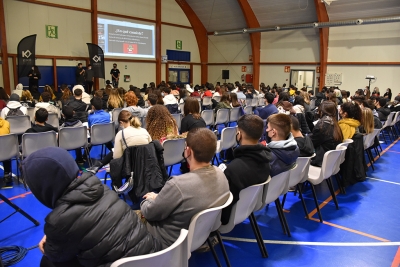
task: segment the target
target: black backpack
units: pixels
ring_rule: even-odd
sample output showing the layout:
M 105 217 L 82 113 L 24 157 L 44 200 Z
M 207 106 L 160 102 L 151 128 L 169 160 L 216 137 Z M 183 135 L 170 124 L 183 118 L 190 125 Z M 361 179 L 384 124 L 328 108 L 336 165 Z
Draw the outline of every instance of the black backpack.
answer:
M 19 108 L 13 109 L 9 108 L 9 113 L 8 111 L 7 116 L 20 116 L 25 114 L 20 110 L 20 107 L 17 107 Z

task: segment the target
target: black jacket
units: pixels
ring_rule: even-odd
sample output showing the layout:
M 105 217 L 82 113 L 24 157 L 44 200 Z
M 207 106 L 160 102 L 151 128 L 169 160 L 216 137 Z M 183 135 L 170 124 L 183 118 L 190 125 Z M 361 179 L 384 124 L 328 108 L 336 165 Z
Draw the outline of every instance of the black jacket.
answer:
M 132 209 L 113 192 L 103 185 L 97 177 L 87 172 L 80 177 L 74 180 L 69 186 L 62 197 L 57 201 L 54 209 L 45 219 L 46 223 L 44 229 L 47 239 L 45 245 L 46 256 L 53 262 L 65 262 L 71 260 L 76 256 L 83 266 L 110 266 L 112 262 L 119 258 L 153 253 L 161 249 L 160 243 L 147 232 L 145 225 L 140 222 L 139 218 Z
M 328 118 L 324 116 L 315 126 L 311 135 L 309 135 L 311 139 L 314 146 L 316 155 L 311 161 L 311 165 L 317 166 L 321 167 L 324 155 L 327 151 L 336 149 L 336 146 L 341 142 L 334 140 L 333 135 L 333 123 Z
M 72 107 L 75 113 L 74 114 L 73 118 L 82 122 L 87 122 L 88 120 L 88 115 L 86 111 L 87 109 L 87 104 L 82 101 L 81 99 L 78 100 L 75 98 L 71 99 L 66 105 Z
M 379 119 L 382 121 L 386 121 L 389 114 L 390 114 L 391 110 L 387 108 L 383 107 L 376 109 L 377 113 L 378 111 Z
M 147 145 L 144 145 L 128 147 L 124 152 L 122 158 L 115 159 L 110 162 L 110 175 L 114 185 L 120 187 L 122 184 L 122 179 L 130 176 L 132 171 L 134 174 L 133 176 L 134 180 L 134 188 L 129 193 L 130 198 L 131 196 L 132 201 L 136 202 L 146 193 L 160 189 L 163 187 L 168 177 L 164 163 L 163 151 L 164 150 L 159 141 L 155 140 Z
M 270 174 L 270 170 L 271 152 L 269 148 L 259 144 L 255 145 L 243 145 L 236 148 L 233 153 L 234 159 L 227 167 L 224 172 L 228 180 L 230 190 L 233 195 L 233 201 L 229 206 L 222 210 L 222 214 L 221 221 L 223 225 L 228 224 L 232 207 L 239 199 L 239 194 L 241 190 L 250 186 L 265 182 L 268 178 Z
M 181 132 L 184 133 L 190 131 L 191 129 L 198 128 L 206 127 L 206 124 L 203 118 L 201 117 L 198 119 L 193 118 L 193 114 L 189 114 L 183 118 L 181 122 Z
M 342 177 L 342 182 L 344 186 L 352 185 L 358 182 L 365 181 L 366 179 L 366 175 L 367 167 L 364 154 L 363 134 L 355 134 L 352 138 L 354 142 L 348 145 L 345 156 L 345 161 L 341 164 L 340 169 L 340 173 Z
M 303 137 L 295 137 L 295 139 L 297 143 L 297 145 L 300 151 L 300 153 L 299 157 L 309 157 L 313 155 L 315 151 L 313 144 L 309 136 L 305 136 Z
M 302 133 L 303 134 L 307 134 L 311 132 L 308 126 L 306 118 L 304 114 L 302 113 L 297 113 L 292 115 L 298 119 L 300 125 L 300 129 Z
M 28 129 L 27 129 L 25 133 L 38 133 L 42 132 L 53 131 L 58 132 L 58 129 L 49 124 L 45 123 L 45 125 L 43 126 L 32 123 L 31 125 L 32 127 Z

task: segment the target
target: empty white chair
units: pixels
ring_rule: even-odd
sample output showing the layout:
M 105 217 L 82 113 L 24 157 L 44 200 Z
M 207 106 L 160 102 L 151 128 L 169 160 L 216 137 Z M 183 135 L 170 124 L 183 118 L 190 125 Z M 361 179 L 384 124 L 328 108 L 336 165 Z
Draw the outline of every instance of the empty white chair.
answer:
M 10 133 L 16 134 L 19 135 L 24 134 L 27 129 L 31 128 L 31 124 L 30 119 L 28 115 L 23 115 L 19 116 L 7 116 L 6 119 L 9 122 L 10 126 Z
M 179 132 L 181 129 L 181 125 L 182 115 L 180 114 L 171 114 L 172 116 L 175 120 L 177 124 Z
M 188 265 L 189 254 L 188 253 L 188 230 L 184 229 L 181 229 L 180 235 L 176 241 L 169 247 L 161 251 L 145 255 L 123 258 L 116 261 L 112 263 L 111 267 L 147 267 L 151 266 L 164 267 L 178 266 L 187 267 Z
M 259 97 L 258 100 L 258 106 L 264 106 L 265 104 L 265 98 L 261 97 Z
M 256 96 L 254 96 L 251 103 L 251 106 L 256 107 L 258 104 L 258 97 Z
M 229 109 L 218 109 L 216 115 L 215 123 L 214 125 L 216 129 L 217 125 L 223 124 L 226 125 L 228 123 L 229 119 Z
M 227 127 L 223 129 L 221 133 L 221 139 L 217 141 L 217 146 L 216 153 L 212 162 L 216 159 L 218 166 L 219 164 L 218 157 L 218 153 L 219 153 L 224 150 L 228 149 L 236 145 L 236 139 L 237 127 Z
M 253 114 L 253 110 L 252 106 L 246 106 L 244 109 L 245 114 Z
M 122 108 L 116 108 L 112 110 L 111 115 L 112 121 L 114 122 L 116 130 L 119 126 L 119 123 L 118 118 L 119 114 L 122 110 Z
M 170 167 L 169 174 L 170 177 L 171 175 L 173 165 L 177 164 L 183 161 L 184 159 L 182 155 L 182 153 L 184 150 L 186 146 L 186 139 L 182 138 L 178 139 L 168 139 L 163 142 L 164 154 L 164 164 L 166 168 Z
M 212 106 L 212 97 L 205 97 L 204 96 L 202 105 L 205 106 Z
M 319 204 L 317 198 L 314 186 L 319 184 L 326 180 L 328 186 L 333 199 L 338 210 L 339 208 L 335 193 L 333 189 L 333 185 L 330 178 L 335 170 L 336 162 L 340 160 L 342 150 L 332 150 L 325 153 L 323 158 L 322 167 L 310 166 L 307 180 L 311 185 L 311 187 L 320 222 L 323 222 L 322 215 L 319 208 Z
M 245 101 L 246 108 L 248 106 L 252 106 L 252 99 L 250 99 L 246 98 Z
M 239 107 L 235 107 L 231 109 L 230 110 L 230 114 L 229 118 L 228 125 L 232 122 L 237 122 L 241 114 L 241 109 L 243 108 Z
M 22 157 L 25 158 L 27 157 L 34 152 L 40 149 L 48 147 L 57 147 L 57 142 L 56 133 L 53 131 L 47 131 L 49 132 L 31 133 L 26 133 L 22 135 Z
M 210 109 L 212 110 L 204 110 L 201 112 L 201 116 L 204 120 L 206 124 L 206 126 L 210 126 L 209 127 L 214 125 L 214 110 Z
M 82 146 L 85 150 L 87 155 L 89 156 L 88 146 L 87 131 L 87 127 L 85 126 L 81 126 L 79 127 L 65 127 L 60 129 L 59 132 L 58 139 L 59 143 L 59 147 L 67 150 L 80 149 Z
M 189 226 L 188 241 L 189 250 L 189 254 L 199 248 L 206 240 L 210 248 L 213 253 L 214 258 L 219 266 L 221 266 L 219 260 L 215 251 L 209 239 L 210 233 L 216 231 L 216 235 L 218 239 L 224 254 L 225 260 L 227 261 L 227 265 L 230 266 L 229 261 L 223 243 L 219 234 L 217 230 L 221 225 L 221 221 L 220 221 L 222 209 L 230 205 L 233 199 L 233 195 L 229 192 L 229 197 L 227 201 L 222 205 L 218 207 L 207 209 L 194 215 Z
M 363 136 L 364 147 L 364 151 L 366 152 L 370 162 L 370 164 L 373 170 L 374 170 L 373 161 L 374 163 L 374 158 L 373 156 L 370 148 L 374 145 L 375 138 L 380 131 L 380 129 L 373 129 L 375 130 L 371 133 L 367 134 Z
M 45 122 L 47 123 L 58 129 L 59 127 L 59 121 L 58 114 L 54 113 L 49 113 L 48 116 L 48 120 Z
M 263 240 L 260 237 L 260 231 L 256 222 L 253 212 L 256 206 L 261 200 L 263 193 L 264 186 L 270 182 L 272 178 L 268 177 L 267 181 L 263 183 L 254 185 L 246 188 L 240 191 L 239 196 L 239 200 L 233 205 L 230 216 L 229 222 L 225 225 L 221 225 L 218 229 L 220 233 L 229 233 L 233 229 L 235 225 L 241 223 L 248 218 L 249 218 L 254 233 L 262 255 L 264 257 L 268 257 L 268 254 L 263 244 Z
M 93 146 L 100 145 L 102 146 L 101 153 L 101 159 L 103 156 L 103 148 L 105 150 L 104 146 L 106 143 L 114 141 L 115 135 L 115 126 L 114 122 L 110 122 L 110 123 L 99 124 L 95 124 L 91 126 L 91 131 L 90 129 L 91 135 L 91 140 L 90 145 Z M 105 155 L 105 151 L 104 152 Z

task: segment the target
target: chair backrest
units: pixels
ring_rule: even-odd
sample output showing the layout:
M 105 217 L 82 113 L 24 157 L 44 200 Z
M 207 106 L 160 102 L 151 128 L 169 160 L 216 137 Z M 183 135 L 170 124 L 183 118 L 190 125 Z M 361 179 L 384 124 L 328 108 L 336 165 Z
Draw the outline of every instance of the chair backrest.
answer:
M 349 143 L 342 143 L 342 144 L 340 147 L 339 144 L 336 148 L 336 150 L 340 151 L 340 155 L 336 162 L 335 170 L 334 170 L 332 174 L 336 174 L 339 173 L 340 169 L 340 165 L 345 161 L 345 157 L 346 153 Z
M 337 165 L 339 164 L 340 157 L 342 152 L 344 148 L 346 149 L 348 148 L 344 146 L 340 146 L 337 150 L 326 151 L 324 155 L 319 179 L 318 179 L 312 182 L 315 184 L 319 184 L 325 179 L 329 178 L 334 174 L 337 169 Z
M 220 102 L 221 96 L 213 96 L 213 98 L 216 102 Z
M 227 201 L 221 206 L 213 208 L 207 209 L 198 213 L 192 217 L 191 222 L 189 226 L 188 243 L 189 249 L 189 253 L 199 248 L 206 241 L 209 236 L 211 232 L 216 230 L 221 226 L 220 218 L 222 209 L 226 207 L 232 203 L 233 197 L 232 193 L 229 193 L 229 197 Z
M 145 128 L 146 128 L 146 116 L 140 118 L 142 126 L 140 127 Z
M 58 140 L 59 142 L 59 147 L 68 150 L 70 150 L 82 147 L 86 147 L 88 142 L 87 135 L 87 127 L 85 126 L 82 126 L 78 127 L 64 127 L 59 130 Z
M 95 124 L 91 126 L 91 144 L 93 145 L 97 145 L 104 144 L 110 141 L 113 141 L 115 137 L 115 126 L 114 122 L 110 122 L 110 123 L 99 124 Z
M 302 162 L 300 163 L 304 166 L 302 171 L 301 174 L 302 178 L 300 182 L 301 183 L 305 182 L 307 180 L 308 176 L 308 174 L 311 162 L 311 159 L 316 156 L 315 152 L 312 156 L 308 157 L 299 157 L 300 161 L 302 161 L 304 159 L 308 159 L 308 164 L 304 165 L 304 162 Z M 299 169 L 299 166 L 298 167 Z
M 43 148 L 50 147 L 57 147 L 57 142 L 56 133 L 53 131 L 47 131 L 49 132 L 31 133 L 26 133 L 22 135 L 22 157 L 27 157 L 34 152 Z
M 234 227 L 236 225 L 246 220 L 249 216 L 254 210 L 257 204 L 261 201 L 262 195 L 263 190 L 265 185 L 271 181 L 271 177 L 267 177 L 269 178 L 263 183 L 254 185 L 241 190 L 239 194 L 239 200 L 233 206 L 231 211 L 230 218 L 228 224 L 220 226 L 218 230 L 222 233 L 227 233 L 231 231 Z
M 184 107 L 185 103 L 179 103 L 179 108 L 181 112 L 181 114 L 184 114 Z
M 48 117 L 47 123 L 51 125 L 56 128 L 59 128 L 59 121 L 58 114 L 54 113 L 50 113 L 49 112 Z
M 244 109 L 245 114 L 252 114 L 253 112 L 253 108 L 250 106 L 246 106 Z
M 258 100 L 258 106 L 264 106 L 265 104 L 265 98 L 263 97 L 259 97 Z
M 251 106 L 256 107 L 258 104 L 258 97 L 256 96 L 254 97 L 253 98 L 251 104 Z
M 10 133 L 18 134 L 19 135 L 25 133 L 26 130 L 30 128 L 31 128 L 31 124 L 30 119 L 28 115 L 22 115 L 20 116 L 7 116 L 6 119 L 9 123 L 10 125 Z
M 27 114 L 30 118 L 30 121 L 33 122 L 35 121 L 35 108 L 33 107 L 28 107 L 27 110 Z
M 163 267 L 178 266 L 187 267 L 189 258 L 188 251 L 188 230 L 184 229 L 181 229 L 180 235 L 176 241 L 172 245 L 165 249 L 158 252 L 145 255 L 123 258 L 116 261 L 112 263 L 111 267 L 145 267 L 152 266 Z
M 272 177 L 270 182 L 264 186 L 263 193 L 261 201 L 257 204 L 255 210 L 259 210 L 261 209 L 268 204 L 273 202 L 281 195 L 287 192 L 288 191 L 288 187 L 290 176 L 290 170 L 281 173 Z
M 368 149 L 370 147 L 374 144 L 374 140 L 376 135 L 375 132 L 371 132 L 373 133 L 366 134 L 363 136 L 363 140 L 364 150 Z
M 182 155 L 183 150 L 184 152 L 186 139 L 182 138 L 178 139 L 168 139 L 163 142 L 164 154 L 164 164 L 166 167 L 174 165 L 181 162 L 184 159 Z
M 398 118 L 400 112 L 392 112 L 390 113 L 394 115 L 392 115 L 392 120 L 390 124 L 390 126 L 394 126 L 397 122 Z
M 118 117 L 120 112 L 122 111 L 122 108 L 116 108 L 114 109 L 113 109 L 111 113 L 112 121 L 114 122 L 115 126 L 116 129 L 119 125 Z
M 214 110 L 210 109 L 212 110 L 204 110 L 201 112 L 201 116 L 204 120 L 206 124 L 206 126 L 209 126 L 214 124 Z
M 227 127 L 223 129 L 221 133 L 220 146 L 220 151 L 228 149 L 236 145 L 236 138 L 235 138 L 237 130 L 235 129 L 238 127 Z
M 19 151 L 18 138 L 17 134 L 8 134 L 6 135 L 0 135 L 0 148 L 1 146 L 0 153 L 0 162 L 5 161 L 3 160 L 8 160 L 14 157 L 18 157 L 19 155 Z
M 179 114 L 171 114 L 172 116 L 175 120 L 177 124 L 179 132 L 181 128 L 181 124 L 182 116 L 179 112 Z
M 240 116 L 241 108 L 242 107 L 235 107 L 231 109 L 230 110 L 229 122 L 237 122 Z
M 290 170 L 290 176 L 289 180 L 288 187 L 292 187 L 295 186 L 303 181 L 305 172 L 307 171 L 308 174 L 309 164 L 310 166 L 311 157 L 298 157 L 297 162 L 296 160 L 297 167 Z
M 395 113 L 396 112 L 391 112 L 387 117 L 387 119 L 384 124 L 383 123 L 382 129 L 388 127 L 389 125 L 390 127 L 393 120 Z
M 312 111 L 315 107 L 316 100 L 315 99 L 311 99 L 310 102 L 310 108 Z
M 203 100 L 202 106 L 203 104 L 203 106 L 207 106 L 212 105 L 212 99 L 211 101 L 212 97 L 204 97 Z
M 252 106 L 252 99 L 246 98 L 245 101 L 246 106 Z
M 216 118 L 215 122 L 216 126 L 218 124 L 224 124 L 228 122 L 229 120 L 229 109 L 219 109 L 216 114 Z

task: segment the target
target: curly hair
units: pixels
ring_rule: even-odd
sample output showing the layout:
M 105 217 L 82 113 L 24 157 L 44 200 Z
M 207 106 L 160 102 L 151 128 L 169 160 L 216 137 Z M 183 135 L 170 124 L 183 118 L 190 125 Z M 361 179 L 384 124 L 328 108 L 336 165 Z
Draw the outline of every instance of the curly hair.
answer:
M 21 101 L 32 101 L 33 103 L 33 98 L 29 90 L 23 90 L 22 93 L 21 97 Z
M 178 127 L 176 122 L 165 106 L 161 105 L 156 105 L 149 109 L 146 119 L 146 128 L 148 132 L 153 140 L 159 140 L 168 136 L 169 135 L 178 135 Z
M 118 89 L 112 89 L 110 95 L 109 94 L 108 104 L 109 108 L 113 108 L 111 109 L 118 108 L 122 108 L 123 106 L 123 101 L 119 95 Z
M 68 87 L 63 90 L 63 94 L 61 98 L 63 100 L 67 100 L 72 96 L 72 92 L 71 91 Z
M 127 106 L 136 106 L 138 102 L 138 99 L 136 95 L 133 91 L 130 91 L 125 94 L 125 100 L 127 104 Z

